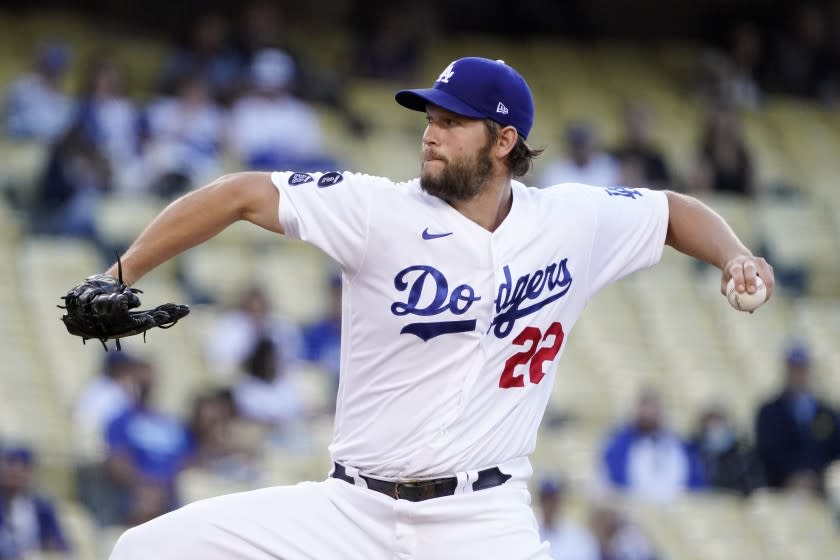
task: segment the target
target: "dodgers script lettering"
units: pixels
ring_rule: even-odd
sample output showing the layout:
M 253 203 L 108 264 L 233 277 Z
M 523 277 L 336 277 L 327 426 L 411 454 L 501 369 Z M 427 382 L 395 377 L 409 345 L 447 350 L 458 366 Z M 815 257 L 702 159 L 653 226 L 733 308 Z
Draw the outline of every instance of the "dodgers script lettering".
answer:
M 568 259 L 563 258 L 560 262 L 550 264 L 544 269 L 520 276 L 514 284 L 508 265 L 503 268 L 505 280 L 499 285 L 497 297 L 494 301 L 496 314 L 488 329 L 488 333 L 492 328 L 494 336 L 504 338 L 509 335 L 518 319 L 534 313 L 543 307 L 565 296 L 571 287 L 573 279 L 567 263 Z
M 505 338 L 510 334 L 518 320 L 534 313 L 566 295 L 571 287 L 573 279 L 568 266 L 568 259 L 563 259 L 544 268 L 520 276 L 514 280 L 509 266 L 505 265 L 502 270 L 503 279 L 499 286 L 494 304 L 495 315 L 490 324 L 487 332 L 499 338 Z M 400 271 L 394 278 L 394 288 L 404 296 L 391 304 L 390 310 L 396 316 L 434 317 L 446 313 L 456 316 L 464 315 L 480 297 L 472 286 L 465 284 L 458 285 L 450 289 L 450 283 L 441 271 L 429 265 L 413 265 Z M 401 334 L 413 334 L 426 341 L 439 335 L 473 331 L 476 326 L 476 319 L 451 320 L 410 323 L 401 328 Z

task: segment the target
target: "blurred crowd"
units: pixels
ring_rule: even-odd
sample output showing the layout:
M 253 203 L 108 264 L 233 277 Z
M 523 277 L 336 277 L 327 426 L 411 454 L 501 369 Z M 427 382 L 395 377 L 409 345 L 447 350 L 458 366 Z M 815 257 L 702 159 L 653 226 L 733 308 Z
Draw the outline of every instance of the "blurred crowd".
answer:
M 206 362 L 213 365 L 214 383 L 194 396 L 190 409 L 181 416 L 165 413 L 154 404 L 157 378 L 154 362 L 123 352 L 106 353 L 102 366 L 80 391 L 72 418 L 74 435 L 94 449 L 82 450 L 75 466 L 75 496 L 100 526 L 131 526 L 152 519 L 183 504 L 179 481 L 185 472 L 203 472 L 234 484 L 271 485 L 270 474 L 265 471 L 264 455 L 271 450 L 286 457 L 312 452 L 311 422 L 316 418 L 331 418 L 338 381 L 340 330 L 340 280 L 331 283 L 332 302 L 322 319 L 302 328 L 273 310 L 266 295 L 256 287 L 243 292 L 239 305 L 220 315 L 208 331 L 205 347 Z M 753 429 L 743 432 L 722 404 L 712 404 L 700 413 L 692 433 L 682 433 L 670 424 L 662 397 L 655 387 L 642 388 L 631 416 L 604 434 L 590 486 L 569 489 L 561 456 L 552 472 L 535 478 L 535 507 L 542 537 L 550 542 L 554 559 L 649 560 L 657 559 L 656 542 L 615 503 L 623 497 L 664 507 L 688 494 L 712 492 L 747 497 L 763 487 L 816 500 L 826 500 L 826 469 L 840 458 L 840 411 L 820 398 L 811 381 L 816 364 L 806 344 L 793 343 L 781 357 L 779 391 L 756 409 Z M 32 449 L 10 442 L 0 453 L 0 559 L 20 558 L 24 550 L 65 550 L 68 545 L 59 514 L 48 497 L 34 485 L 37 462 Z M 331 397 L 323 409 L 308 409 L 301 388 L 301 375 L 325 374 Z M 572 498 L 588 502 L 586 519 L 569 514 L 565 505 Z
M 713 404 L 701 412 L 692 433 L 683 434 L 671 426 L 660 393 L 652 386 L 641 390 L 632 416 L 604 437 L 598 462 L 600 472 L 592 487 L 582 492 L 593 504 L 588 522 L 582 523 L 566 514 L 563 506 L 570 494 L 581 495 L 581 488 L 571 493 L 564 479 L 555 475 L 544 477 L 538 488 L 538 512 L 542 536 L 551 542 L 553 558 L 565 560 L 652 560 L 657 558 L 655 542 L 617 508 L 610 506 L 614 497 L 629 496 L 639 501 L 667 507 L 686 494 L 715 492 L 747 498 L 759 489 L 768 488 L 806 499 L 824 499 L 826 494 L 826 469 L 840 458 L 840 411 L 819 397 L 812 384 L 814 363 L 808 349 L 800 343 L 793 343 L 782 357 L 780 389 L 755 411 L 753 430 L 741 432 L 724 405 Z
M 694 167 L 684 176 L 674 173 L 662 150 L 653 139 L 654 114 L 651 108 L 640 102 L 628 102 L 623 111 L 623 140 L 614 147 L 606 147 L 600 143 L 597 128 L 585 121 L 568 123 L 563 131 L 562 144 L 565 148 L 565 155 L 548 163 L 535 184 L 541 186 L 570 182 L 598 185 L 621 185 L 630 187 L 665 188 L 697 194 L 719 193 L 748 198 L 755 196 L 755 175 L 750 151 L 742 133 L 737 110 L 729 103 L 720 101 L 710 105 L 698 144 Z
M 729 99 L 739 106 L 751 109 L 759 109 L 767 94 L 781 94 L 813 100 L 833 105 L 840 99 L 840 29 L 837 28 L 840 16 L 835 6 L 812 2 L 792 3 L 785 11 L 778 12 L 782 17 L 781 24 L 771 25 L 760 20 L 761 14 L 754 14 L 752 18 L 736 18 L 719 39 L 715 48 L 709 49 L 703 61 L 704 92 L 710 97 Z
M 321 112 L 332 112 L 354 138 L 366 138 L 375 126 L 349 102 L 347 84 L 354 79 L 383 80 L 396 85 L 418 80 L 423 50 L 432 36 L 434 25 L 413 10 L 395 4 L 363 18 L 348 56 L 339 69 L 320 65 L 301 54 L 287 31 L 296 24 L 286 20 L 277 4 L 256 0 L 244 6 L 235 19 L 216 12 L 199 13 L 168 50 L 153 84 L 145 84 L 143 90 L 155 93 L 143 101 L 131 96 L 125 68 L 106 51 L 77 61 L 72 44 L 47 42 L 38 50 L 29 70 L 13 80 L 2 94 L 2 130 L 12 142 L 35 142 L 47 146 L 49 154 L 32 187 L 18 204 L 27 212 L 33 233 L 87 237 L 112 254 L 97 230 L 97 210 L 101 201 L 112 193 L 157 195 L 166 200 L 202 185 L 226 171 L 290 169 L 304 171 L 356 167 L 329 148 Z M 760 109 L 765 93 L 778 93 L 831 103 L 835 96 L 838 71 L 838 33 L 824 9 L 804 3 L 785 26 L 768 26 L 752 20 L 735 20 L 728 39 L 708 48 L 683 86 L 703 116 L 690 164 L 675 165 L 655 139 L 667 137 L 658 133 L 656 107 L 637 99 L 628 99 L 621 111 L 622 137 L 606 146 L 596 125 L 585 119 L 554 123 L 561 155 L 539 162 L 538 174 L 525 178 L 528 184 L 539 187 L 562 182 L 665 188 L 697 194 L 718 193 L 753 199 L 759 191 L 755 158 L 742 128 L 742 112 Z M 68 94 L 62 85 L 70 71 L 82 74 L 78 91 Z
M 314 418 L 332 418 L 338 381 L 340 318 L 340 276 L 330 283 L 331 301 L 325 315 L 308 325 L 299 326 L 273 310 L 268 297 L 258 286 L 244 291 L 237 306 L 219 314 L 204 340 L 205 363 L 212 364 L 213 384 L 195 395 L 189 409 L 179 416 L 165 412 L 157 405 L 158 375 L 154 361 L 123 351 L 105 353 L 101 370 L 92 374 L 80 391 L 72 415 L 72 432 L 78 444 L 74 478 L 75 497 L 99 526 L 133 526 L 163 514 L 183 504 L 179 491 L 179 477 L 187 470 L 206 472 L 216 479 L 251 487 L 273 484 L 265 470 L 264 454 L 272 451 L 288 457 L 314 453 L 311 425 Z M 40 494 L 35 483 L 37 462 L 33 449 L 20 442 L 0 442 L 0 559 L 18 559 L 35 550 L 68 550 L 68 542 L 56 509 L 49 498 Z M 324 375 L 327 380 L 319 385 L 331 393 L 324 408 L 312 409 L 303 394 L 302 375 Z
M 236 20 L 215 12 L 199 13 L 164 61 L 152 88 L 157 94 L 141 103 L 128 95 L 124 69 L 107 52 L 75 62 L 72 44 L 43 44 L 29 71 L 15 79 L 4 91 L 2 113 L 4 133 L 13 140 L 44 142 L 52 148 L 31 206 L 36 232 L 97 237 L 93 217 L 97 199 L 111 192 L 154 193 L 166 198 L 204 184 L 226 169 L 327 169 L 342 166 L 341 155 L 330 153 L 316 108 L 332 109 L 354 135 L 365 136 L 371 127 L 347 100 L 347 80 L 364 78 L 404 83 L 417 78 L 429 23 L 411 10 L 395 6 L 376 13 L 359 29 L 353 52 L 341 69 L 321 67 L 299 54 L 284 31 L 292 25 L 274 3 L 256 1 L 245 6 Z M 778 93 L 831 103 L 838 95 L 838 34 L 824 8 L 802 3 L 784 27 L 761 25 L 758 21 L 736 20 L 725 40 L 707 50 L 699 64 L 695 89 L 708 116 L 697 139 L 694 169 L 675 171 L 650 136 L 656 116 L 652 108 L 631 100 L 624 109 L 624 139 L 616 146 L 602 146 L 595 126 L 585 121 L 557 124 L 567 156 L 547 164 L 540 176 L 529 179 L 536 187 L 570 180 L 602 185 L 650 186 L 696 192 L 723 192 L 750 197 L 756 193 L 754 162 L 739 123 L 739 111 L 758 109 L 767 93 Z M 72 64 L 84 65 L 81 87 L 73 96 L 65 94 L 61 84 Z
M 423 46 L 422 20 L 398 9 L 383 10 L 364 33 L 344 73 L 312 65 L 283 40 L 283 20 L 270 2 L 247 4 L 237 22 L 217 13 L 199 14 L 182 44 L 173 45 L 158 77 L 155 96 L 141 104 L 126 94 L 124 70 L 106 52 L 87 61 L 80 91 L 68 96 L 61 85 L 75 57 L 71 44 L 44 44 L 28 72 L 17 77 L 3 93 L 2 128 L 11 140 L 49 145 L 49 156 L 31 200 L 25 201 L 34 233 L 83 237 L 101 244 L 95 218 L 98 202 L 111 193 L 145 193 L 168 199 L 202 185 L 230 167 L 227 156 L 241 169 L 321 170 L 341 166 L 340 155 L 329 152 L 316 107 L 334 111 L 351 133 L 363 138 L 370 126 L 351 106 L 341 85 L 354 77 L 405 82 L 416 78 Z M 181 505 L 178 480 L 186 470 L 201 470 L 232 481 L 269 485 L 261 458 L 268 447 L 290 454 L 309 450 L 311 419 L 332 414 L 332 408 L 308 410 L 299 379 L 314 367 L 326 375 L 334 404 L 340 358 L 341 280 L 331 278 L 328 311 L 310 325 L 299 325 L 276 312 L 259 286 L 243 291 L 238 306 L 221 314 L 208 333 L 203 353 L 216 382 L 198 395 L 181 417 L 166 413 L 155 407 L 156 364 L 129 353 L 109 353 L 79 395 L 72 419 L 74 433 L 94 447 L 75 464 L 75 496 L 101 527 L 136 525 Z M 755 411 L 754 429 L 741 434 L 724 405 L 714 405 L 700 413 L 693 433 L 682 434 L 670 426 L 662 397 L 653 386 L 641 391 L 634 414 L 603 437 L 596 487 L 570 490 L 568 481 L 552 475 L 536 480 L 535 505 L 542 534 L 556 559 L 651 560 L 657 557 L 655 541 L 610 502 L 609 496 L 623 495 L 658 504 L 670 503 L 687 493 L 716 491 L 748 496 L 759 487 L 824 498 L 826 467 L 840 458 L 840 413 L 816 393 L 811 382 L 814 360 L 806 344 L 795 343 L 783 353 L 779 392 Z M 674 189 L 694 193 L 718 192 L 747 198 L 756 196 L 756 167 L 739 123 L 739 111 L 758 109 L 766 93 L 783 93 L 831 103 L 838 93 L 837 41 L 821 9 L 803 4 L 786 30 L 770 31 L 748 21 L 733 27 L 731 41 L 703 58 L 699 86 L 707 117 L 697 140 L 694 167 L 678 174 L 654 140 L 655 108 L 630 100 L 623 109 L 623 139 L 614 146 L 602 146 L 596 126 L 584 120 L 557 124 L 566 152 L 526 180 L 535 187 L 567 182 Z M 19 558 L 31 550 L 67 550 L 69 546 L 59 511 L 35 483 L 39 459 L 25 443 L 0 442 L 0 559 Z M 565 506 L 571 491 L 585 491 L 595 505 L 584 521 L 571 519 Z
M 344 85 L 348 77 L 399 79 L 413 74 L 420 57 L 419 33 L 408 12 L 390 8 L 377 15 L 375 28 L 361 38 L 349 68 L 339 70 L 320 67 L 298 54 L 285 38 L 286 23 L 277 4 L 257 1 L 247 5 L 236 22 L 214 11 L 197 15 L 180 43 L 173 44 L 153 88 L 157 94 L 141 103 L 129 95 L 125 69 L 106 51 L 76 62 L 72 45 L 52 42 L 41 46 L 29 71 L 15 79 L 4 91 L 1 114 L 4 134 L 14 141 L 42 143 L 49 146 L 49 156 L 31 200 L 24 201 L 31 213 L 35 233 L 80 236 L 99 241 L 94 218 L 98 201 L 110 193 L 155 194 L 167 199 L 204 184 L 229 168 L 259 170 L 293 169 L 302 171 L 336 169 L 344 163 L 326 148 L 325 134 L 317 109 L 333 111 L 352 134 L 360 138 L 368 133 L 369 124 L 349 106 Z M 83 66 L 80 90 L 73 95 L 65 94 L 62 84 L 72 64 Z

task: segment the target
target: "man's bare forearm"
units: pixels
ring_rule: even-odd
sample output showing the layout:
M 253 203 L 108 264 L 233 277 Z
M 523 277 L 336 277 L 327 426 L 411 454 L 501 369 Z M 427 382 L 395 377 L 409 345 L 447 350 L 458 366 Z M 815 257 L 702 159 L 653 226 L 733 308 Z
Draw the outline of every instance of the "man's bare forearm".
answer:
M 669 223 L 666 243 L 681 252 L 723 269 L 729 261 L 739 256 L 752 256 L 750 250 L 744 246 L 732 229 L 720 215 L 697 199 L 668 191 L 669 209 Z
M 246 219 L 282 234 L 276 215 L 280 198 L 265 174 L 249 173 L 240 173 L 221 177 L 208 185 L 181 197 L 166 207 L 144 230 L 121 258 L 124 281 L 131 285 L 148 272 L 184 251 L 211 238 L 236 221 Z M 115 277 L 119 273 L 115 263 L 107 272 Z
M 727 282 L 732 279 L 738 292 L 754 293 L 757 289 L 756 274 L 762 278 L 767 289 L 767 300 L 771 297 L 775 285 L 773 268 L 764 258 L 753 256 L 749 249 L 744 246 L 732 229 L 720 215 L 697 199 L 671 192 L 667 192 L 669 204 L 669 223 L 666 243 L 681 252 L 716 266 L 722 270 L 721 281 L 721 293 L 726 293 Z

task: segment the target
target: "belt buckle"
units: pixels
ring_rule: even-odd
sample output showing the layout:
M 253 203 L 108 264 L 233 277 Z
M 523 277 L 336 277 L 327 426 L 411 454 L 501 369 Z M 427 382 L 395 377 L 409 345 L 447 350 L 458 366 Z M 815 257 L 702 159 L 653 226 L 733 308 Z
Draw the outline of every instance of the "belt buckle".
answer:
M 406 488 L 419 489 L 419 498 L 422 500 L 434 498 L 438 495 L 435 493 L 436 484 L 436 480 L 413 480 L 400 483 L 399 482 L 395 483 L 394 493 L 397 499 L 400 499 L 399 489 L 401 485 Z M 403 499 L 409 499 L 407 497 Z

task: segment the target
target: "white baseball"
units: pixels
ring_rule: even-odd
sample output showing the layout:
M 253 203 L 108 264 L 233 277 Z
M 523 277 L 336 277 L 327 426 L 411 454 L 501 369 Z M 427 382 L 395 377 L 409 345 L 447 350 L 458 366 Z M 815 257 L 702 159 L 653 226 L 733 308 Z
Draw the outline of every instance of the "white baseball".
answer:
M 763 281 L 760 277 L 756 277 L 756 291 L 751 294 L 746 291 L 739 293 L 735 288 L 734 279 L 730 279 L 727 285 L 726 290 L 727 298 L 732 307 L 741 311 L 747 312 L 755 310 L 765 302 L 767 294 L 765 285 Z

